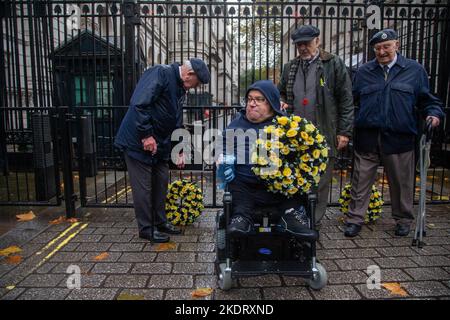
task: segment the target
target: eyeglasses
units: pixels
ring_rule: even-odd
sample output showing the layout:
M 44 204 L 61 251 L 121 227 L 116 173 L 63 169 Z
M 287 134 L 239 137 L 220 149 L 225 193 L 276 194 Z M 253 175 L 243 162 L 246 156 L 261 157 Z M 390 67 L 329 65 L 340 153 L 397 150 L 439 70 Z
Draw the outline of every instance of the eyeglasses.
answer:
M 254 97 L 256 98 L 251 97 L 247 97 L 246 99 L 246 103 L 248 104 L 252 102 L 253 101 L 258 105 L 260 105 L 266 102 L 266 98 L 264 97 Z

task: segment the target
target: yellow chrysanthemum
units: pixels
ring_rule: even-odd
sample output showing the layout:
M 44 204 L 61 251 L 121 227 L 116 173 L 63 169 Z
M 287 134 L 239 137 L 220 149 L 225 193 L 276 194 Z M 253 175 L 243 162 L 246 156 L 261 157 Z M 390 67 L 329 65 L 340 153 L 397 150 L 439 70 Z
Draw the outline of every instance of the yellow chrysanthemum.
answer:
M 306 124 L 305 127 L 306 132 L 310 133 L 314 131 L 315 130 L 315 126 L 312 124 Z
M 298 192 L 298 189 L 295 187 L 293 187 L 289 189 L 288 192 L 288 193 L 292 195 Z
M 289 119 L 287 117 L 283 116 L 282 117 L 278 117 L 277 120 L 278 123 L 284 126 L 285 125 L 288 123 Z
M 273 133 L 274 129 L 275 131 L 275 126 L 271 125 L 269 126 L 268 126 L 264 128 L 264 132 L 269 134 Z
M 327 166 L 327 164 L 325 163 L 321 163 L 319 167 L 319 168 L 321 171 L 325 171 Z
M 311 168 L 307 165 L 303 163 L 301 164 L 300 165 L 300 169 L 306 172 L 310 172 L 311 170 Z
M 264 166 L 268 164 L 268 160 L 264 157 L 258 157 L 257 163 L 260 165 Z
M 297 130 L 292 128 L 288 130 L 286 134 L 287 137 L 291 138 L 296 136 L 297 134 Z
M 308 137 L 310 138 L 306 139 L 305 144 L 309 145 L 313 145 L 314 143 L 314 139 L 312 137 Z
M 313 177 L 317 176 L 318 172 L 319 172 L 319 168 L 316 166 L 314 166 L 311 172 L 311 174 Z
M 310 148 L 309 147 L 308 145 L 302 145 L 298 148 L 302 151 L 304 151 Z
M 278 141 L 273 141 L 272 144 L 273 148 L 275 148 L 280 149 L 284 147 L 284 144 L 280 141 L 276 140 Z
M 317 134 L 316 137 L 316 139 L 318 143 L 322 143 L 324 141 L 324 137 L 320 134 Z
M 298 128 L 299 124 L 297 123 L 299 122 L 293 121 L 290 123 L 290 127 L 296 129 L 294 128 Z
M 301 131 L 300 134 L 303 140 L 307 140 L 309 137 L 309 136 L 305 131 Z
M 293 121 L 298 122 L 299 122 L 303 119 L 299 116 L 294 116 L 292 117 Z
M 289 154 L 290 151 L 288 147 L 286 146 L 282 148 L 281 151 L 282 154 L 285 155 Z
M 328 157 L 328 150 L 329 149 L 325 148 L 321 150 L 322 156 L 324 157 Z
M 321 153 L 321 151 L 317 149 L 315 149 L 312 154 L 314 159 L 318 159 L 320 157 Z
M 281 128 L 276 128 L 273 132 L 273 134 L 277 137 L 281 137 L 285 135 L 285 131 Z
M 300 159 L 302 160 L 300 161 L 307 162 L 311 159 L 311 158 L 309 154 L 308 153 L 304 153 L 306 154 L 302 155 Z
M 283 176 L 287 177 L 291 175 L 292 174 L 292 170 L 288 167 L 285 167 L 283 170 Z

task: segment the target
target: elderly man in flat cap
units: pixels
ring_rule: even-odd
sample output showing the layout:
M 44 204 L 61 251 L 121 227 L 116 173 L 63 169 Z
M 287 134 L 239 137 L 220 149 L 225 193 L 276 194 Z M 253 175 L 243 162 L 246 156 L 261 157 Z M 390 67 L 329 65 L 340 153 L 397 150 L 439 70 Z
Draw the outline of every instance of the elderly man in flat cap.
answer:
M 133 198 L 135 211 L 140 237 L 155 242 L 169 242 L 169 234 L 177 234 L 181 231 L 166 221 L 165 202 L 168 185 L 168 162 L 171 149 L 171 134 L 176 129 L 182 127 L 183 104 L 189 89 L 208 83 L 210 79 L 210 73 L 205 63 L 201 59 L 193 58 L 181 65 L 174 63 L 170 65 L 156 65 L 145 71 L 138 83 L 131 99 L 129 108 L 118 131 L 114 144 L 123 151 L 129 175 Z M 179 168 L 184 167 L 184 157 L 181 153 L 176 161 Z
M 335 158 L 338 151 L 346 147 L 353 131 L 353 102 L 351 81 L 344 62 L 337 56 L 325 51 L 320 48 L 320 31 L 317 27 L 310 25 L 302 25 L 292 33 L 291 37 L 299 55 L 284 66 L 280 82 L 278 86 L 281 96 L 282 108 L 287 110 L 291 114 L 295 114 L 313 122 L 326 137 L 328 143 L 331 148 L 330 159 L 326 171 L 320 181 L 318 188 L 318 204 L 316 212 L 316 227 L 320 229 L 320 221 L 325 214 L 329 190 L 329 186 L 332 176 Z
M 351 199 L 345 232 L 345 236 L 352 237 L 356 236 L 360 231 L 369 202 L 371 187 L 375 180 L 378 166 L 381 162 L 384 166 L 389 184 L 392 208 L 392 216 L 396 221 L 395 236 L 407 236 L 414 218 L 413 213 L 414 175 L 414 157 L 415 139 L 418 132 L 417 116 L 421 116 L 431 123 L 433 127 L 437 127 L 444 115 L 441 101 L 430 93 L 428 76 L 423 66 L 413 60 L 406 58 L 398 53 L 399 45 L 397 33 L 391 29 L 385 29 L 380 31 L 373 36 L 369 43 L 375 51 L 375 59 L 361 66 L 355 75 L 353 93 L 357 109 L 355 119 L 355 160 L 352 186 Z

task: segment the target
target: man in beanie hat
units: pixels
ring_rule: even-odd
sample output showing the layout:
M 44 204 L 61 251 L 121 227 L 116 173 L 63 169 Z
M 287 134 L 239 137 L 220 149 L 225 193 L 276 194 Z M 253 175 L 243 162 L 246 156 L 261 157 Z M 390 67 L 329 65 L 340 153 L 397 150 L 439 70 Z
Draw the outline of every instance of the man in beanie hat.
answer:
M 321 178 L 318 188 L 318 202 L 316 212 L 316 227 L 320 228 L 320 221 L 325 214 L 329 191 L 329 184 L 332 178 L 335 159 L 338 151 L 345 148 L 352 134 L 353 116 L 353 99 L 351 89 L 351 81 L 344 63 L 339 57 L 320 49 L 320 31 L 317 27 L 310 25 L 302 25 L 290 35 L 297 50 L 298 56 L 284 65 L 280 81 L 278 87 L 281 94 L 282 107 L 288 112 L 302 117 L 314 123 L 326 138 L 331 150 L 330 156 L 326 171 Z
M 414 175 L 414 157 L 415 139 L 418 132 L 417 114 L 423 116 L 434 127 L 438 126 L 444 115 L 442 109 L 442 102 L 430 93 L 429 87 L 428 76 L 422 65 L 415 61 L 404 57 L 398 52 L 399 43 L 396 31 L 391 29 L 385 29 L 376 33 L 369 42 L 375 52 L 375 59 L 361 66 L 355 75 L 353 93 L 357 109 L 355 119 L 355 159 L 350 203 L 345 236 L 352 237 L 356 236 L 360 231 L 369 202 L 371 187 L 375 180 L 378 166 L 383 163 L 389 184 L 392 210 L 392 216 L 396 221 L 395 236 L 408 236 L 411 224 L 414 219 L 413 213 Z
M 307 223 L 306 213 L 294 209 L 300 207 L 300 201 L 298 197 L 288 198 L 283 195 L 269 192 L 263 182 L 252 170 L 253 164 L 251 160 L 251 154 L 254 143 L 265 127 L 271 124 L 274 117 L 278 115 L 286 115 L 285 111 L 280 108 L 280 96 L 278 90 L 271 80 L 260 80 L 252 84 L 248 89 L 246 95 L 246 106 L 224 131 L 224 153 L 234 158 L 234 170 L 225 170 L 225 179 L 228 183 L 228 188 L 232 195 L 232 215 L 228 231 L 233 234 L 250 234 L 253 230 L 253 215 L 256 206 L 278 206 L 281 217 L 280 224 L 280 231 L 287 232 L 309 238 L 317 238 L 317 232 L 308 228 Z
M 169 157 L 171 150 L 171 134 L 176 129 L 182 127 L 183 104 L 189 89 L 197 87 L 210 81 L 210 74 L 206 65 L 201 59 L 193 58 L 181 65 L 174 63 L 170 65 L 156 65 L 145 71 L 138 83 L 131 99 L 129 108 L 118 131 L 115 141 L 116 147 L 123 150 L 130 180 L 136 217 L 139 229 L 139 237 L 156 242 L 168 242 L 170 237 L 166 234 L 178 234 L 181 230 L 166 221 L 165 202 L 168 187 Z M 184 157 L 181 153 L 176 162 L 180 168 L 184 166 Z

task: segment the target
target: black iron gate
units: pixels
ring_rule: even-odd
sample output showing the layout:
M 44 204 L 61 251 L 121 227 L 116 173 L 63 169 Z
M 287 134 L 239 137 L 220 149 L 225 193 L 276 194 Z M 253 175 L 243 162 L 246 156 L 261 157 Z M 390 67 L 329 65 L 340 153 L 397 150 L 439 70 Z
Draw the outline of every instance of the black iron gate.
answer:
M 321 29 L 321 42 L 324 49 L 342 57 L 351 73 L 374 56 L 367 43 L 369 37 L 380 28 L 393 27 L 399 32 L 402 54 L 423 64 L 430 76 L 431 89 L 449 106 L 449 68 L 447 54 L 450 50 L 449 4 L 442 1 L 233 1 L 96 1 L 43 1 L 9 0 L 0 2 L 0 105 L 2 117 L 0 128 L 0 204 L 59 205 L 65 198 L 69 216 L 76 206 L 132 206 L 126 169 L 120 154 L 113 146 L 114 136 L 124 114 L 134 86 L 145 68 L 160 63 L 181 62 L 193 56 L 204 59 L 211 69 L 212 83 L 191 93 L 184 114 L 185 125 L 190 130 L 222 129 L 241 106 L 246 87 L 257 79 L 269 79 L 278 82 L 282 66 L 296 54 L 290 40 L 290 33 L 301 24 L 315 24 Z M 432 153 L 433 157 L 428 179 L 428 201 L 432 203 L 447 202 L 450 192 L 450 126 L 447 120 L 435 136 Z M 196 181 L 203 188 L 206 206 L 218 206 L 221 198 L 216 189 L 214 168 L 204 163 L 188 166 L 184 171 L 172 170 L 171 179 L 185 177 Z M 336 205 L 341 189 L 350 179 L 352 149 L 339 155 L 334 178 L 331 184 L 330 203 Z M 378 183 L 387 198 L 388 192 L 381 167 Z

